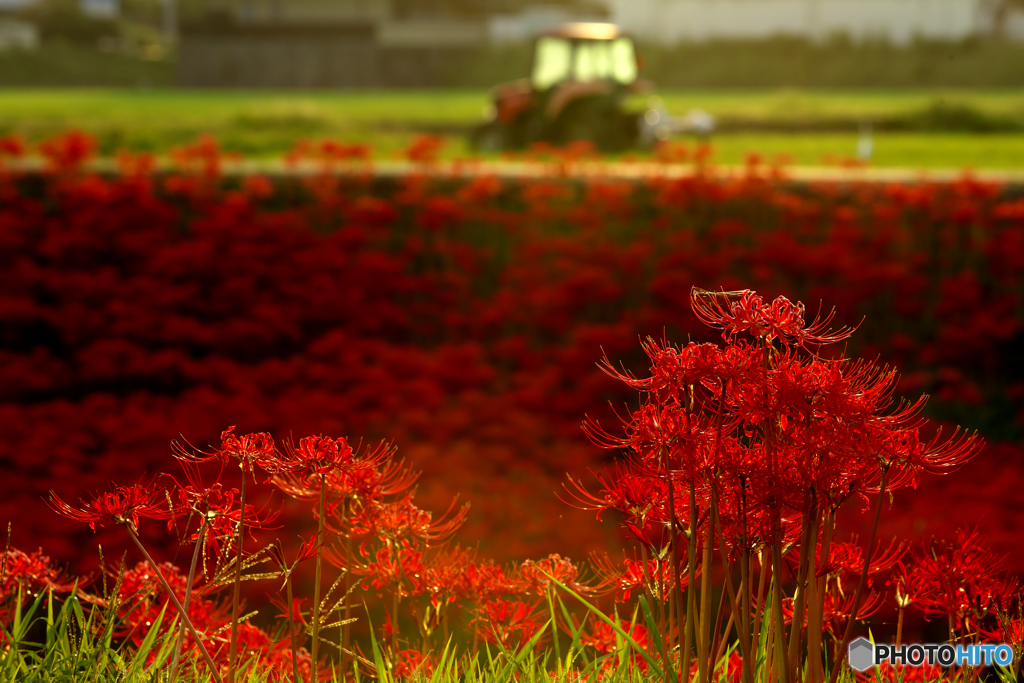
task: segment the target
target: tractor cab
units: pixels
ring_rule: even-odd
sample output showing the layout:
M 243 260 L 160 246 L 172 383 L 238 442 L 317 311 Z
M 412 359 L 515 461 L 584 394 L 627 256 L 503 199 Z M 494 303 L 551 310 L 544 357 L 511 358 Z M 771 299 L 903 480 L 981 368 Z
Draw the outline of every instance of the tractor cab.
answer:
M 568 82 L 581 83 L 607 82 L 629 87 L 638 77 L 637 57 L 633 41 L 621 33 L 615 24 L 593 23 L 572 23 L 544 33 L 536 39 L 531 74 L 531 84 L 536 91 L 544 91 Z
M 493 116 L 474 131 L 471 144 L 482 152 L 522 147 L 539 140 L 559 145 L 582 139 L 592 140 L 599 148 L 609 151 L 621 150 L 637 142 L 638 133 L 637 114 L 624 111 L 623 103 L 628 94 L 644 90 L 647 84 L 639 79 L 639 61 L 633 40 L 612 23 L 569 23 L 540 34 L 535 41 L 530 77 L 497 86 L 494 90 Z

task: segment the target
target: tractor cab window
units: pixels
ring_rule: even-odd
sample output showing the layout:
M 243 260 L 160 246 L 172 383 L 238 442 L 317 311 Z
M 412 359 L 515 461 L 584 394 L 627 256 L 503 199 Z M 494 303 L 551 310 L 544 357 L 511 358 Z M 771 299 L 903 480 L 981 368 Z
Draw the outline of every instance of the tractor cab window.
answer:
M 627 38 L 619 38 L 611 42 L 612 78 L 620 83 L 627 84 L 633 83 L 638 77 L 638 61 L 633 42 Z
M 547 37 L 542 37 L 537 41 L 532 77 L 533 86 L 538 90 L 545 90 L 558 83 L 569 79 L 571 75 L 572 44 L 566 39 Z
M 610 80 L 625 84 L 631 83 L 638 77 L 637 65 L 633 42 L 628 38 L 618 38 L 611 40 L 574 40 L 545 36 L 537 41 L 532 78 L 536 90 L 545 90 L 563 81 L 572 80 L 583 82 Z
M 633 43 L 627 38 L 620 38 L 613 40 L 591 41 L 577 42 L 574 58 L 574 79 L 583 82 L 599 80 L 612 80 L 625 84 L 633 82 L 637 77 L 637 66 Z

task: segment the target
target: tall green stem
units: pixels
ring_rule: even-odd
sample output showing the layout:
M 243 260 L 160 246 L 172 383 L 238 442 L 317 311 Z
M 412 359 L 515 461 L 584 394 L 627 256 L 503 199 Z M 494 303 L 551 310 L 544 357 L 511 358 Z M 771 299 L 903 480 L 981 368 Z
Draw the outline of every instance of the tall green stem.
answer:
M 888 464 L 884 464 L 881 469 L 881 475 L 878 499 L 875 511 L 869 543 L 863 566 L 849 616 L 844 636 L 836 654 L 837 661 L 833 662 L 833 667 L 828 683 L 835 683 L 842 667 L 838 660 L 846 650 L 852 638 L 853 629 L 856 622 L 868 575 L 871 561 L 875 553 L 877 538 L 877 531 L 884 497 L 886 491 Z
M 714 529 L 714 515 L 709 513 L 707 517 L 707 531 L 704 538 L 702 549 L 701 601 L 700 612 L 700 624 L 697 647 L 698 655 L 698 672 L 700 683 L 707 683 L 711 667 L 709 662 L 710 654 L 712 627 L 710 621 L 710 613 L 712 562 L 712 552 Z M 710 505 L 714 506 L 715 502 L 713 499 Z
M 177 611 L 186 627 L 194 639 L 211 673 L 212 677 L 216 683 L 222 683 L 217 667 L 188 616 L 153 559 L 138 538 L 134 529 L 130 522 L 123 522 L 130 537 L 152 568 L 174 607 Z
M 318 660 L 320 617 L 320 601 L 322 566 L 322 550 L 324 543 L 326 488 L 325 481 L 327 475 L 320 473 L 320 488 L 319 511 L 314 593 L 311 656 L 311 664 L 314 677 L 319 667 Z
M 715 517 L 715 527 L 717 532 L 725 580 L 725 586 L 728 593 L 731 611 L 730 624 L 735 624 L 737 632 L 740 651 L 743 662 L 742 676 L 745 683 L 751 683 L 747 663 L 749 661 L 750 649 L 746 634 L 745 613 L 741 613 L 739 606 L 742 596 L 738 596 L 732 582 L 732 569 L 724 539 L 722 524 L 719 518 L 717 497 L 715 493 L 717 487 L 712 483 L 712 512 Z M 722 643 L 724 644 L 730 631 L 728 627 L 722 635 Z M 716 654 L 716 663 L 720 655 Z
M 242 471 L 242 481 L 240 491 L 240 508 L 237 532 L 237 545 L 232 603 L 232 618 L 229 651 L 228 683 L 234 683 L 235 672 L 237 663 L 237 643 L 241 577 L 244 530 L 244 521 L 246 501 L 246 470 L 244 461 L 239 464 Z
M 696 555 L 696 521 L 697 513 L 695 483 L 691 481 L 690 486 L 690 510 L 688 548 L 688 562 L 687 566 L 688 580 L 686 592 L 685 629 L 684 642 L 682 646 L 682 654 L 683 658 L 680 675 L 688 680 L 689 675 L 694 626 L 695 626 L 694 612 L 695 602 L 694 588 L 696 581 L 696 568 L 694 559 Z
M 186 591 L 182 609 L 187 613 L 191 597 L 198 557 L 204 541 L 204 536 L 208 520 L 208 515 L 204 515 L 198 534 L 186 586 Z M 184 620 L 179 625 L 169 680 L 175 682 L 179 666 L 185 628 Z
M 799 665 L 800 651 L 802 644 L 808 593 L 808 573 L 813 564 L 814 556 L 816 551 L 818 530 L 817 523 L 818 516 L 816 503 L 812 502 L 810 509 L 804 516 L 800 552 L 796 591 L 794 595 L 794 612 L 790 636 L 789 651 L 789 661 L 792 665 L 794 676 L 799 678 L 800 669 Z
M 291 569 L 289 569 L 286 578 L 286 589 L 288 605 L 289 637 L 292 657 L 293 679 L 296 683 L 302 683 L 299 672 L 298 666 L 297 645 L 296 641 L 297 635 L 294 621 L 294 604 L 293 589 L 291 577 Z
M 344 616 L 342 628 L 342 651 L 340 655 L 341 669 L 341 677 L 344 681 L 350 659 L 348 653 L 350 643 L 351 601 L 349 595 L 351 586 L 350 579 L 350 571 L 347 565 L 351 561 L 352 553 L 352 542 L 351 533 L 347 533 L 345 538 L 346 560 L 344 583 L 345 595 Z M 346 500 L 343 507 L 343 513 L 347 522 L 350 502 Z
M 671 464 L 669 459 L 668 450 L 662 447 L 661 451 L 663 464 L 667 476 L 668 488 L 669 517 L 671 521 L 670 526 L 670 548 L 675 586 L 675 592 L 677 600 L 681 600 L 682 592 L 680 565 L 678 546 L 677 520 L 674 496 L 674 483 L 672 477 Z M 667 682 L 670 674 L 670 667 L 665 667 L 665 678 Z
M 786 639 L 785 626 L 782 607 L 783 597 L 782 584 L 782 562 L 781 541 L 773 542 L 771 547 L 772 561 L 772 623 L 775 636 L 774 640 L 776 649 L 776 663 L 779 669 L 779 683 L 790 683 L 788 655 L 786 647 Z

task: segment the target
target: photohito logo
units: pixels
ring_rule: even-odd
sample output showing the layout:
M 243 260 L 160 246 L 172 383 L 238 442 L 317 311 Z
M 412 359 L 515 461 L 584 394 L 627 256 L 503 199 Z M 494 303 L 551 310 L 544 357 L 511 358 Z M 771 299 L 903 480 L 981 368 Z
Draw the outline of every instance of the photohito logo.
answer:
M 996 665 L 1007 667 L 1013 662 L 1014 654 L 1013 648 L 1006 644 L 955 645 L 947 643 L 943 644 L 905 644 L 898 647 L 893 645 L 873 644 L 866 638 L 860 637 L 850 643 L 848 651 L 848 662 L 851 668 L 861 672 L 882 664 L 918 666 L 926 664 L 947 667 L 955 665 L 986 666 Z

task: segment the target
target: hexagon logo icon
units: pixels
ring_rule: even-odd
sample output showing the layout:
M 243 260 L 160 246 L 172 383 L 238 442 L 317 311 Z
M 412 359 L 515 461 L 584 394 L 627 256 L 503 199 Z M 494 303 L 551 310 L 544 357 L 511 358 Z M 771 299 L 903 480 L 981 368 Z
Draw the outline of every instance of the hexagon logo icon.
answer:
M 848 662 L 851 667 L 859 672 L 863 672 L 870 668 L 874 665 L 874 648 L 870 641 L 863 637 L 859 637 L 850 643 L 848 650 Z

